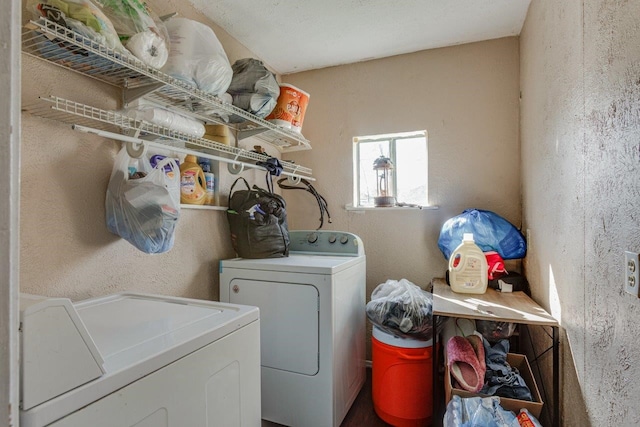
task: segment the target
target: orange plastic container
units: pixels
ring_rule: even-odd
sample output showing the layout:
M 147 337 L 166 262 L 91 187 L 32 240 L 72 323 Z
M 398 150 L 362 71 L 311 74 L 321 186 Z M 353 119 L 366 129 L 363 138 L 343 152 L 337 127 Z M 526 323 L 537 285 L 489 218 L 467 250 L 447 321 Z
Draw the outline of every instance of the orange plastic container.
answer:
M 375 411 L 378 416 L 387 423 L 397 427 L 419 427 L 431 425 L 433 411 L 432 402 L 432 341 L 423 341 L 399 338 L 385 332 L 374 326 L 372 342 L 372 397 Z
M 282 83 L 280 85 L 280 93 L 275 107 L 269 115 L 265 119 L 284 127 L 289 128 L 297 132 L 301 132 L 301 128 L 303 123 L 306 110 L 309 100 L 309 94 L 294 86 L 289 84 Z

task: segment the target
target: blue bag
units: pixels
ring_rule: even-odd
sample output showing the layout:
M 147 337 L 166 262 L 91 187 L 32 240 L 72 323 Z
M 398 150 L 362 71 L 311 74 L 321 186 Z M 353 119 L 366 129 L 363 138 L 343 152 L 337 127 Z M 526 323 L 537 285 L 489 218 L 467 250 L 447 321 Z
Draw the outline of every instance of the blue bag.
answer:
M 483 252 L 496 251 L 504 259 L 516 259 L 523 258 L 526 254 L 526 240 L 520 231 L 508 221 L 492 211 L 473 209 L 466 209 L 461 214 L 446 221 L 442 227 L 438 241 L 438 246 L 445 257 L 448 261 L 451 254 L 461 243 L 464 233 L 473 233 L 475 243 Z

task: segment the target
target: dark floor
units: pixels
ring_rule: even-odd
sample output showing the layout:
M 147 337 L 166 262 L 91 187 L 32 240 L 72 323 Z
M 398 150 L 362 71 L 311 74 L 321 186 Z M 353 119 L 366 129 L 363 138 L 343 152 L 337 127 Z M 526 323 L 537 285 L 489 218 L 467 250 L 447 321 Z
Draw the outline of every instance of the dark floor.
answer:
M 365 384 L 354 402 L 350 410 L 343 421 L 341 427 L 386 427 L 390 425 L 380 419 L 376 414 L 373 407 L 372 394 L 371 369 L 367 368 L 367 374 Z
M 354 402 L 350 410 L 343 421 L 340 427 L 388 427 L 389 425 L 380 419 L 376 414 L 373 408 L 372 395 L 372 388 L 371 369 L 367 368 L 367 374 L 365 384 Z M 263 420 L 262 427 L 278 427 L 281 425 Z

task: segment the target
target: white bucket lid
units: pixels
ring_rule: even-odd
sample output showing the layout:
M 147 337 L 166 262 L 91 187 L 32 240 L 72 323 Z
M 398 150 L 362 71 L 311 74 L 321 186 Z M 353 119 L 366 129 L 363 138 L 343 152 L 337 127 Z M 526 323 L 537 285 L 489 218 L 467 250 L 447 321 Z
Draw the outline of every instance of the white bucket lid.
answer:
M 372 334 L 374 338 L 383 343 L 391 346 L 405 348 L 424 348 L 432 346 L 432 339 L 428 340 L 422 340 L 405 338 L 396 336 L 386 332 L 377 326 L 373 325 Z
M 310 94 L 307 92 L 291 84 L 287 83 L 279 83 L 279 87 L 287 87 L 299 92 L 303 94 L 308 98 L 310 98 Z

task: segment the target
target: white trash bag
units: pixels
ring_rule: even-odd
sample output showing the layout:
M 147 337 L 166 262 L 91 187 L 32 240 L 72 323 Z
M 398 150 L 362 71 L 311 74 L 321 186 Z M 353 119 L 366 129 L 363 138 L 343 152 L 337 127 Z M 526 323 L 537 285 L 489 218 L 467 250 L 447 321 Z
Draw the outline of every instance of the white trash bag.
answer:
M 130 179 L 128 169 L 130 158 L 124 145 L 116 157 L 106 196 L 106 219 L 108 229 L 113 233 L 123 238 L 143 252 L 151 254 L 166 252 L 172 248 L 174 241 L 174 234 L 180 212 L 180 172 L 176 160 L 171 158 L 165 158 L 152 168 L 144 156 L 137 161 L 143 164 L 142 171 L 149 171 L 143 178 Z
M 233 72 L 224 49 L 212 29 L 202 23 L 182 17 L 172 17 L 165 23 L 171 42 L 171 46 L 168 59 L 162 71 L 175 78 L 196 86 L 201 90 L 215 96 L 220 96 L 226 92 L 232 80 Z

